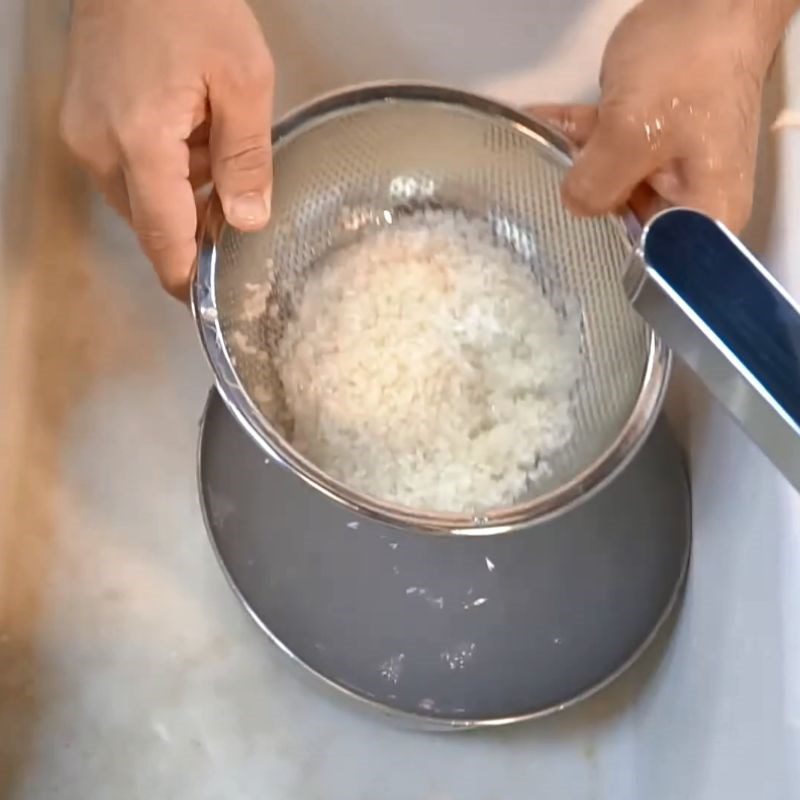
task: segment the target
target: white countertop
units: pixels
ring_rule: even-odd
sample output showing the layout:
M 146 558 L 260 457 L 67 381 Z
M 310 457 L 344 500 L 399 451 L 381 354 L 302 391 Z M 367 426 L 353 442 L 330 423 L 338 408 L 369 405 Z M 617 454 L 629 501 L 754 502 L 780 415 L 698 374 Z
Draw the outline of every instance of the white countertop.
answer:
M 0 797 L 16 800 L 172 798 L 258 800 L 489 800 L 519 796 L 558 800 L 791 800 L 800 794 L 800 505 L 780 476 L 691 382 L 676 381 L 671 402 L 690 453 L 694 502 L 695 549 L 687 600 L 672 641 L 606 692 L 561 716 L 509 730 L 463 735 L 422 735 L 396 729 L 305 684 L 268 645 L 238 607 L 207 544 L 195 494 L 196 426 L 210 381 L 185 312 L 163 298 L 126 229 L 86 195 L 53 143 L 52 118 L 57 81 L 58 30 L 43 23 L 47 1 L 28 0 L 41 26 L 27 41 L 41 68 L 29 78 L 26 113 L 12 117 L 39 132 L 35 156 L 5 165 L 5 185 L 29 215 L 3 218 L 5 296 L 0 296 L 0 320 L 6 323 L 1 447 L 0 529 Z M 605 0 L 576 18 L 540 63 L 477 81 L 509 100 L 589 94 L 603 39 L 625 2 Z M 800 156 L 800 131 L 781 133 L 767 167 L 777 171 L 774 206 L 752 235 L 778 273 L 800 296 L 800 271 L 790 269 L 800 250 Z M 0 30 L 1 77 L 19 56 L 19 35 Z M 797 85 L 786 87 L 787 98 L 800 105 L 800 35 L 787 48 Z M 12 146 L 10 96 L 4 90 L 1 147 Z M 365 64 L 350 62 L 336 77 L 360 77 Z

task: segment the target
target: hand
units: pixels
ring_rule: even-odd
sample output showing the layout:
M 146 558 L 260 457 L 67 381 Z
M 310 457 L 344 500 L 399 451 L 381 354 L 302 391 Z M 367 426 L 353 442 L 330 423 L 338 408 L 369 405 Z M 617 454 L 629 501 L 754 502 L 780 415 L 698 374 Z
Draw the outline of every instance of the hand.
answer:
M 758 4 L 733 0 L 644 0 L 621 21 L 608 42 L 601 69 L 601 100 L 599 106 L 541 106 L 530 111 L 562 130 L 577 146 L 577 157 L 563 184 L 564 203 L 577 215 L 596 215 L 611 212 L 628 202 L 643 219 L 672 204 L 704 210 L 738 233 L 745 224 L 751 212 L 763 82 L 784 26 L 788 23 L 797 0 L 761 0 Z
M 270 125 L 273 91 L 273 64 L 259 26 L 245 0 L 76 0 L 70 38 L 70 55 L 61 124 L 64 141 L 87 168 L 111 205 L 131 223 L 163 286 L 175 296 L 185 297 L 196 252 L 197 210 L 193 191 L 213 179 L 229 223 L 245 231 L 260 228 L 269 220 L 271 178 Z

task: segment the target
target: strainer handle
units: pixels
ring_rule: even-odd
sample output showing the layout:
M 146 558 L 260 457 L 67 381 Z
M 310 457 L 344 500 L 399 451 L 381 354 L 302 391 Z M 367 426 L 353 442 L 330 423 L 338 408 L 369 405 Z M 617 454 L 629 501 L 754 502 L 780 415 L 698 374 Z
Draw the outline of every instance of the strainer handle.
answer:
M 644 231 L 626 275 L 626 288 L 635 308 L 672 350 L 692 368 L 720 403 L 738 420 L 745 431 L 799 491 L 800 487 L 800 310 L 782 287 L 723 225 L 696 211 L 673 208 L 655 217 Z

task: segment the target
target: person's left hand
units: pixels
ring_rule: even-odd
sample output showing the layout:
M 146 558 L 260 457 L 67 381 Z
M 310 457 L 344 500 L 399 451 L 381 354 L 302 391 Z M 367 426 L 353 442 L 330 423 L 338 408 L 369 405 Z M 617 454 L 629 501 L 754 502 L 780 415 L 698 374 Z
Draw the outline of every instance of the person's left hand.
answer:
M 599 106 L 538 106 L 528 111 L 558 128 L 576 145 L 576 160 L 563 185 L 565 205 L 577 215 L 596 215 L 611 212 L 628 203 L 643 220 L 667 206 L 678 205 L 703 210 L 739 233 L 747 221 L 751 211 L 763 81 L 789 13 L 778 14 L 778 6 L 787 7 L 786 0 L 766 0 L 760 12 L 753 11 L 754 4 L 736 4 L 736 12 L 727 0 L 644 0 L 621 21 L 608 42 L 601 69 L 601 101 Z M 772 1 L 775 8 L 772 17 L 765 10 Z
M 229 224 L 246 232 L 262 228 L 269 219 L 272 172 L 270 124 L 274 81 L 274 66 L 261 29 L 246 0 L 75 0 L 70 35 L 70 50 L 61 118 L 61 135 L 74 156 L 83 164 L 111 205 L 130 223 L 166 291 L 186 301 L 196 252 L 197 209 L 195 192 L 212 179 Z

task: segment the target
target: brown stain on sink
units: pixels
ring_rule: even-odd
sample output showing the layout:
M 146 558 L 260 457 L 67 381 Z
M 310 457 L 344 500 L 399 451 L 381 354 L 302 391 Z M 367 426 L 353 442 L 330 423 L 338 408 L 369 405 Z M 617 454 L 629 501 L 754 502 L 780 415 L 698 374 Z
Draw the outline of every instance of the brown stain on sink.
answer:
M 43 613 L 43 600 L 54 556 L 53 539 L 60 508 L 68 500 L 62 474 L 62 448 L 71 413 L 97 377 L 119 368 L 132 335 L 121 330 L 119 308 L 125 304 L 103 280 L 101 270 L 92 261 L 89 236 L 90 193 L 59 142 L 57 123 L 65 40 L 65 17 L 56 13 L 50 0 L 27 0 L 23 58 L 14 111 L 15 132 L 2 206 L 7 232 L 2 267 L 5 295 L 0 295 L 0 365 L 4 379 L 0 384 L 0 667 L 0 798 L 12 796 L 32 749 L 42 692 L 38 625 Z

